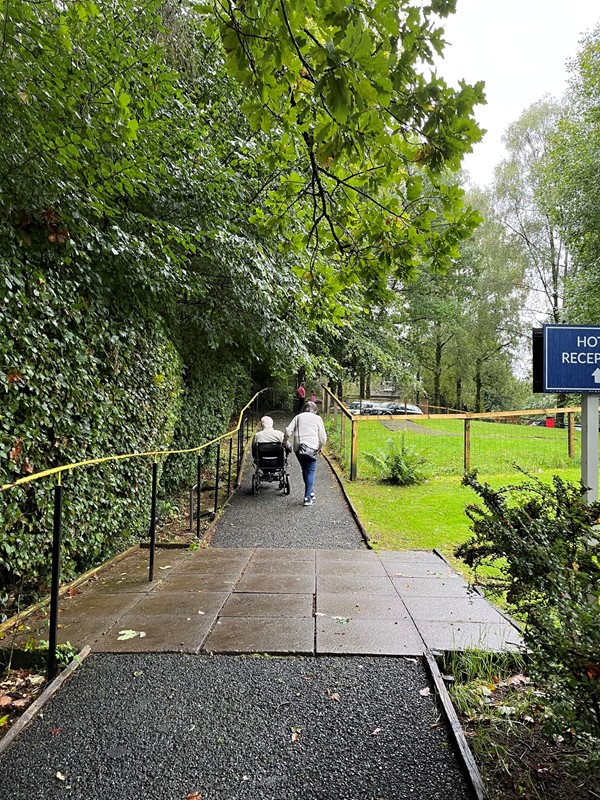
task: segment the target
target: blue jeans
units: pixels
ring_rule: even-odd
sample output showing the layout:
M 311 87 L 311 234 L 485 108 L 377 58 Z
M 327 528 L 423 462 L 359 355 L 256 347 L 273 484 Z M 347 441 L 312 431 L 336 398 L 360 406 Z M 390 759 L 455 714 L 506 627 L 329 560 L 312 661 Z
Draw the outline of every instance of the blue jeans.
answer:
M 309 499 L 313 490 L 314 480 L 317 462 L 316 459 L 311 459 L 306 456 L 297 453 L 296 455 L 301 467 L 305 490 L 304 497 Z

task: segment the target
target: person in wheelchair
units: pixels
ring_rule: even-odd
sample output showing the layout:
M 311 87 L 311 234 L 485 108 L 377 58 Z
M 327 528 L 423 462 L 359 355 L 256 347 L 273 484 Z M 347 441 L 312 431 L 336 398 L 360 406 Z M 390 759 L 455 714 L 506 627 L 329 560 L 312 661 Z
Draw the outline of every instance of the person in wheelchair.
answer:
M 252 482 L 253 494 L 257 493 L 262 481 L 272 482 L 276 480 L 279 481 L 279 488 L 284 489 L 286 494 L 289 494 L 289 479 L 287 471 L 287 456 L 291 449 L 288 445 L 283 443 L 284 436 L 283 432 L 273 428 L 273 419 L 269 416 L 263 416 L 261 420 L 261 430 L 254 435 L 252 443 L 252 454 L 255 470 Z

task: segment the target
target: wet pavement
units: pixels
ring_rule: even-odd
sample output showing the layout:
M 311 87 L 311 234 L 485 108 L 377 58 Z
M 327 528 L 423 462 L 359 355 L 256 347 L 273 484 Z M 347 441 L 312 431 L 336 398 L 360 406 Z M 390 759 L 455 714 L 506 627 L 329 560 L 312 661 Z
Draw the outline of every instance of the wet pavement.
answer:
M 470 800 L 471 795 L 432 695 L 419 694 L 429 683 L 422 663 L 404 658 L 326 658 L 139 654 L 91 655 L 28 728 L 0 758 L 0 795 L 3 800 L 65 800 L 305 800 Z
M 466 800 L 472 796 L 432 694 L 427 693 L 428 679 L 420 656 L 428 650 L 466 649 L 513 650 L 519 646 L 519 631 L 434 551 L 369 551 L 333 472 L 324 460 L 318 464 L 315 506 L 304 508 L 300 472 L 294 457 L 289 463 L 292 491 L 288 497 L 269 484 L 255 497 L 250 490 L 252 467 L 248 460 L 242 486 L 216 524 L 209 544 L 194 551 L 158 549 L 153 582 L 148 581 L 148 551 L 140 548 L 60 600 L 59 641 L 92 646 L 92 653 L 41 713 L 0 758 L 0 796 L 5 800 L 32 798 L 202 800 L 253 798 L 300 800 L 407 800 L 418 796 L 430 800 Z M 29 623 L 43 636 L 46 621 Z

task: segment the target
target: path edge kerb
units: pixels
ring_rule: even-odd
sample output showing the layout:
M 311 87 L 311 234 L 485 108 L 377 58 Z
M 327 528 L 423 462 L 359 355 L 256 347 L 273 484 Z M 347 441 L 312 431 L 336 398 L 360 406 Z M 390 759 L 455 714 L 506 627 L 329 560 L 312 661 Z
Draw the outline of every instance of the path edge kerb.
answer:
M 82 663 L 85 658 L 91 653 L 91 645 L 86 645 L 74 658 L 66 668 L 46 687 L 42 693 L 29 707 L 10 729 L 0 741 L 0 754 L 1 756 L 10 745 L 29 725 L 35 718 L 46 704 L 58 691 Z
M 323 452 L 322 456 L 329 466 L 335 477 L 338 485 L 341 491 L 345 501 L 367 547 L 372 550 L 374 549 L 368 533 L 363 524 L 360 517 L 346 491 L 345 485 L 343 480 L 331 458 Z
M 457 749 L 460 762 L 471 786 L 476 800 L 487 800 L 489 796 L 472 752 L 469 746 L 455 709 L 441 674 L 436 660 L 430 650 L 422 657 L 434 686 L 435 693 L 441 704 L 444 717 L 452 739 Z

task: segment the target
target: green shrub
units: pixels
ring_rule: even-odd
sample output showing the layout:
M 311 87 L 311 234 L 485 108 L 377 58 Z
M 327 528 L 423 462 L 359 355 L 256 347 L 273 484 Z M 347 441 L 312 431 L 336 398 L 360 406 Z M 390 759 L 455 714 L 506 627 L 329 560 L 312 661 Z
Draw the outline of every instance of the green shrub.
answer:
M 465 476 L 463 483 L 473 489 L 482 500 L 484 507 L 468 506 L 467 513 L 472 522 L 473 538 L 457 548 L 456 554 L 474 568 L 488 567 L 499 560 L 503 562 L 501 584 L 508 601 L 525 621 L 524 638 L 530 657 L 530 671 L 533 678 L 545 686 L 556 724 L 593 738 L 600 748 L 600 611 L 598 593 L 600 574 L 600 547 L 595 526 L 600 514 L 600 503 L 586 504 L 584 487 L 569 483 L 554 475 L 551 486 L 531 478 L 525 484 L 494 490 L 487 484 L 478 482 L 476 472 Z
M 414 449 L 405 444 L 404 435 L 399 445 L 396 439 L 387 439 L 386 444 L 386 450 L 382 450 L 377 453 L 364 453 L 365 458 L 370 465 L 376 469 L 382 481 L 396 485 L 405 486 L 413 485 L 425 482 L 425 476 L 420 469 L 427 460 L 417 455 Z

